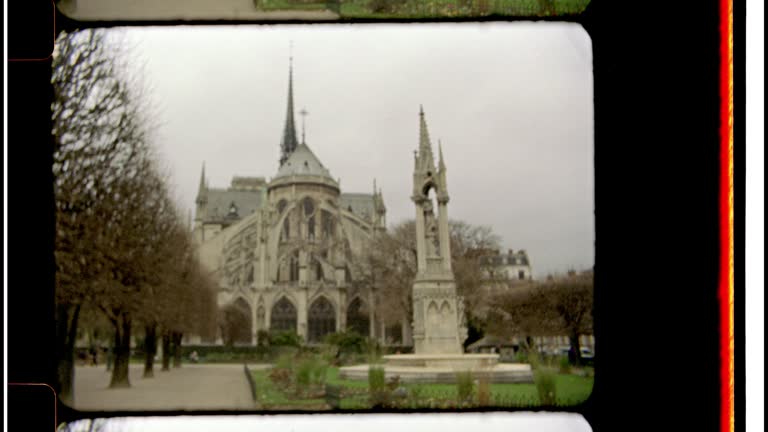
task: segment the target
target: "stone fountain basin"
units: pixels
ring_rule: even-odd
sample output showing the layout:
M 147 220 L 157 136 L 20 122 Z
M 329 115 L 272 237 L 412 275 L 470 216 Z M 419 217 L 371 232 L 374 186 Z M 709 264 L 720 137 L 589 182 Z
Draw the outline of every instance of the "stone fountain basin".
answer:
M 499 354 L 397 354 L 382 356 L 387 365 L 395 366 L 414 367 L 445 368 L 449 368 L 459 370 L 472 370 L 492 367 L 498 364 Z
M 386 379 L 398 377 L 401 382 L 412 383 L 455 383 L 458 373 L 470 371 L 475 379 L 485 378 L 494 383 L 533 383 L 533 377 L 532 370 L 530 364 L 514 363 L 498 363 L 499 354 L 399 354 L 383 356 L 386 363 L 382 365 L 370 365 L 366 364 L 343 367 L 339 369 L 339 378 L 354 380 L 367 380 L 370 366 L 383 367 Z

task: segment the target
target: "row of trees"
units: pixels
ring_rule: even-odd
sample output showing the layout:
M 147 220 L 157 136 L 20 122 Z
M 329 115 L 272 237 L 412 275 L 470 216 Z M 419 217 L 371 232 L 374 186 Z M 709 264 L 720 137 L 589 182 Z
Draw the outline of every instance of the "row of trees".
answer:
M 457 294 L 463 297 L 469 333 L 465 347 L 482 338 L 485 333 L 507 338 L 516 337 L 526 340 L 533 336 L 569 336 L 576 361 L 580 361 L 579 335 L 592 333 L 592 303 L 593 279 L 591 271 L 578 274 L 573 272 L 561 277 L 550 276 L 543 281 L 510 281 L 492 268 L 492 264 L 484 264 L 480 257 L 500 249 L 500 238 L 488 227 L 471 225 L 461 221 L 450 221 L 449 226 L 451 241 L 452 266 L 457 286 Z M 353 260 L 356 277 L 374 288 L 376 295 L 376 315 L 388 325 L 394 325 L 404 321 L 410 323 L 412 319 L 412 287 L 416 272 L 416 243 L 415 224 L 412 220 L 401 223 L 386 233 L 378 234 L 372 246 L 363 256 Z
M 561 276 L 550 276 L 542 281 L 513 288 L 495 295 L 491 307 L 488 312 L 486 323 L 488 331 L 496 335 L 509 337 L 514 336 L 522 337 L 527 340 L 532 336 L 568 336 L 570 344 L 570 357 L 577 365 L 582 362 L 579 336 L 593 333 L 593 297 L 594 275 L 591 270 L 580 273 L 573 271 Z
M 205 334 L 214 326 L 216 312 L 211 280 L 198 263 L 189 231 L 173 202 L 166 179 L 158 167 L 152 145 L 148 106 L 144 105 L 138 81 L 130 77 L 123 63 L 130 57 L 115 36 L 96 29 L 59 35 L 53 60 L 52 82 L 54 94 L 53 115 L 56 234 L 55 245 L 58 391 L 64 402 L 73 403 L 74 349 L 81 321 L 107 320 L 114 335 L 114 364 L 110 387 L 129 387 L 128 366 L 132 330 L 143 329 L 146 355 L 145 376 L 152 376 L 158 335 L 166 348 L 180 342 L 182 333 L 188 331 Z
M 411 322 L 413 314 L 412 305 L 412 288 L 417 269 L 415 221 L 409 220 L 396 225 L 386 233 L 377 234 L 372 245 L 363 256 L 351 260 L 356 279 L 374 288 L 375 295 L 376 314 L 388 326 Z M 479 258 L 486 251 L 499 249 L 500 239 L 489 227 L 471 225 L 461 221 L 449 221 L 449 227 L 451 242 L 452 266 L 457 286 L 457 294 L 464 297 L 466 317 L 469 328 L 469 337 L 465 343 L 467 345 L 482 337 L 482 323 L 485 319 L 478 313 L 488 299 L 485 287 L 496 277 L 481 265 Z

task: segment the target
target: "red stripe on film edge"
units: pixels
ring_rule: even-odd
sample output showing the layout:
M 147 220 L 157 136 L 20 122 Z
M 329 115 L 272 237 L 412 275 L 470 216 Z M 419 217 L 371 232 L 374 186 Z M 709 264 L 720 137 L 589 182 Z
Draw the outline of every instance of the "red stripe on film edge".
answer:
M 730 256 L 732 247 L 730 215 L 732 211 L 731 190 L 732 180 L 731 161 L 732 112 L 730 103 L 732 83 L 731 66 L 732 54 L 730 42 L 732 37 L 731 0 L 720 0 L 720 95 L 721 99 L 720 158 L 720 267 L 719 290 L 720 312 L 720 364 L 721 432 L 733 432 L 733 372 L 732 368 L 733 356 L 731 341 L 732 336 L 731 307 L 732 290 L 731 279 L 732 272 Z

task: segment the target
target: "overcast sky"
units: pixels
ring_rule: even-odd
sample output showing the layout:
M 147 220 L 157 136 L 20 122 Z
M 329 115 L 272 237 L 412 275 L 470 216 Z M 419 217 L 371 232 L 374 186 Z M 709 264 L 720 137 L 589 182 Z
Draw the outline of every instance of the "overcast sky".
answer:
M 422 103 L 434 147 L 441 139 L 448 172 L 449 216 L 477 225 L 489 225 L 501 236 L 503 248 L 528 251 L 536 277 L 594 265 L 593 90 L 591 40 L 580 25 L 561 23 L 471 23 L 455 24 L 241 26 L 132 28 L 125 30 L 155 108 L 159 151 L 169 170 L 181 208 L 193 209 L 203 161 L 212 187 L 228 187 L 233 175 L 271 177 L 277 172 L 280 140 L 286 111 L 289 47 L 293 40 L 294 87 L 297 125 L 301 129 L 299 110 L 306 107 L 306 142 L 336 179 L 340 177 L 342 192 L 371 192 L 374 177 L 382 188 L 390 225 L 415 216 L 411 197 L 413 154 L 418 145 L 418 111 Z

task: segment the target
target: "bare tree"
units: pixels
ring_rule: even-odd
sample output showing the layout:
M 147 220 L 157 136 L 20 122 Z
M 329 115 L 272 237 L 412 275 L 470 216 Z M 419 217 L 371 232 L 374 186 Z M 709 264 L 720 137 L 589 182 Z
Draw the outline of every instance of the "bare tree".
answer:
M 554 336 L 567 335 L 570 341 L 570 359 L 577 364 L 581 363 L 579 335 L 592 333 L 593 283 L 593 271 L 587 271 L 579 274 L 573 272 L 567 276 L 557 277 L 549 277 L 543 282 L 521 285 L 495 297 L 494 302 L 496 308 L 490 312 L 492 324 L 490 330 L 498 335 L 522 337 L 526 339 L 531 336 Z
M 574 363 L 578 365 L 582 364 L 579 335 L 592 333 L 593 301 L 593 292 L 594 278 L 592 270 L 580 273 L 571 272 L 568 276 L 547 281 L 537 293 L 540 302 L 547 305 L 551 319 L 549 324 L 550 328 L 554 329 L 560 333 L 568 335 L 570 343 L 570 352 L 569 356 Z
M 174 259 L 175 265 L 170 271 L 165 287 L 157 304 L 162 307 L 158 319 L 163 347 L 163 370 L 168 370 L 172 359 L 174 367 L 181 367 L 182 341 L 184 333 L 192 333 L 202 336 L 211 336 L 215 331 L 218 309 L 215 294 L 215 281 L 201 265 L 189 232 L 180 229 L 176 234 Z
M 540 287 L 533 283 L 520 285 L 509 286 L 503 291 L 493 295 L 492 307 L 487 312 L 488 331 L 496 335 L 507 337 L 517 336 L 525 340 L 532 336 L 549 335 L 552 331 L 552 318 L 548 308 L 548 302 L 543 302 L 545 296 L 537 295 Z
M 158 329 L 171 332 L 171 337 L 179 346 L 183 332 L 205 330 L 205 322 L 213 321 L 211 279 L 199 268 L 188 229 L 182 223 L 167 187 L 167 177 L 157 168 L 151 142 L 151 126 L 138 81 L 128 76 L 118 59 L 127 57 L 119 42 L 99 31 L 85 31 L 61 36 L 57 44 L 52 78 L 55 94 L 52 108 L 55 140 L 54 166 L 56 202 L 57 334 L 59 361 L 59 389 L 64 401 L 72 403 L 74 364 L 73 351 L 80 315 L 84 306 L 101 311 L 111 325 L 114 333 L 114 362 L 110 387 L 129 387 L 128 367 L 133 327 L 140 323 L 144 327 L 145 376 L 152 376 Z
M 376 294 L 376 313 L 379 319 L 388 325 L 405 323 L 408 331 L 412 320 L 412 288 L 417 269 L 416 234 L 414 221 L 410 220 L 396 225 L 393 229 L 374 238 L 372 246 L 364 256 L 356 257 L 352 260 L 356 275 L 356 279 L 373 287 Z M 449 226 L 451 241 L 452 266 L 457 284 L 457 293 L 464 297 L 468 322 L 478 323 L 475 312 L 482 303 L 484 297 L 483 284 L 483 269 L 478 262 L 480 252 L 498 248 L 499 239 L 489 227 L 474 226 L 461 221 L 450 221 Z
M 95 300 L 94 294 L 110 283 L 112 266 L 108 253 L 110 231 L 106 229 L 116 211 L 112 206 L 115 201 L 128 199 L 123 186 L 147 156 L 148 145 L 142 115 L 116 59 L 121 52 L 118 45 L 108 39 L 103 31 L 83 31 L 70 34 L 62 33 L 57 40 L 52 73 L 54 96 L 52 107 L 53 133 L 55 140 L 53 168 L 56 212 L 55 258 L 56 262 L 56 289 L 57 353 L 59 369 L 57 388 L 63 401 L 73 403 L 74 349 L 80 312 L 84 303 Z
M 105 228 L 102 238 L 105 256 L 109 263 L 109 272 L 93 293 L 93 300 L 109 319 L 115 331 L 114 364 L 111 387 L 129 386 L 128 365 L 130 353 L 131 332 L 134 320 L 142 315 L 144 302 L 157 282 L 158 274 L 166 270 L 163 266 L 164 260 L 158 257 L 163 253 L 163 237 L 157 234 L 162 228 L 160 218 L 167 210 L 168 204 L 162 195 L 162 181 L 152 168 L 151 162 L 147 161 L 146 165 L 136 167 L 135 173 L 127 174 L 116 188 L 112 201 L 108 203 L 109 214 L 102 215 Z
M 372 289 L 374 293 L 374 312 L 378 320 L 386 325 L 405 324 L 406 335 L 404 343 L 410 340 L 410 319 L 412 312 L 411 290 L 416 273 L 416 258 L 415 225 L 413 221 L 408 221 L 395 226 L 389 233 L 378 233 L 365 253 L 360 256 L 350 256 L 348 260 L 353 278 L 359 283 Z
M 182 271 L 179 267 L 180 258 L 186 251 L 186 234 L 167 192 L 158 188 L 156 199 L 161 203 L 148 217 L 154 219 L 153 223 L 149 224 L 145 233 L 149 241 L 144 252 L 144 258 L 149 261 L 146 265 L 157 270 L 147 274 L 142 283 L 141 295 L 138 299 L 136 317 L 143 325 L 145 362 L 144 377 L 152 377 L 154 373 L 154 358 L 157 351 L 157 336 L 158 328 L 167 308 L 175 306 L 172 302 L 166 299 L 179 292 L 175 289 L 178 284 L 178 273 Z

